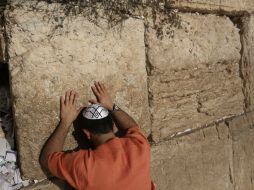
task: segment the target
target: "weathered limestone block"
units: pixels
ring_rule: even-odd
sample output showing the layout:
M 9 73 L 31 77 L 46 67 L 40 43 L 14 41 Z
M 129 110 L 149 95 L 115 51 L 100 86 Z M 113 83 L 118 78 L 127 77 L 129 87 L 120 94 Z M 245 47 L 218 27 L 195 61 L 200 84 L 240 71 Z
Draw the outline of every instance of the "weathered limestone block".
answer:
M 33 11 L 28 9 L 15 7 L 6 13 L 8 35 L 10 39 L 9 45 L 11 85 L 13 94 L 17 139 L 22 172 L 25 178 L 42 178 L 43 174 L 40 168 L 38 161 L 39 154 L 43 144 L 55 127 L 58 121 L 59 107 L 59 96 L 69 89 L 73 89 L 78 91 L 80 95 L 80 102 L 87 103 L 87 101 L 93 97 L 90 87 L 95 80 L 101 80 L 105 82 L 109 89 L 113 99 L 124 110 L 125 110 L 136 119 L 145 133 L 149 133 L 150 120 L 149 116 L 148 101 L 145 61 L 144 26 L 142 20 L 132 19 L 126 19 L 122 24 L 111 29 L 108 29 L 103 20 L 99 20 L 100 27 L 88 21 L 81 15 L 71 16 L 67 17 L 58 12 L 53 8 L 54 4 L 49 4 L 45 6 L 52 11 L 39 10 Z M 75 142 L 70 132 L 65 149 L 75 147 Z
M 228 126 L 229 126 L 232 134 L 233 140 L 233 149 L 234 155 L 233 159 L 234 167 L 234 176 L 235 190 L 250 190 L 254 189 L 253 178 L 254 180 L 254 175 L 253 171 L 254 167 L 254 150 L 253 146 L 254 134 L 254 112 L 250 112 L 245 115 L 242 116 L 232 120 L 228 122 Z
M 152 129 L 153 139 L 156 141 L 163 139 L 177 132 L 192 128 L 196 128 L 219 119 L 226 116 L 242 113 L 244 106 L 244 97 L 242 91 L 242 81 L 239 75 L 239 66 L 241 45 L 240 40 L 239 31 L 227 17 L 221 17 L 210 15 L 180 14 L 182 20 L 180 29 L 174 28 L 170 29 L 174 36 L 170 38 L 166 36 L 161 40 L 157 38 L 155 30 L 149 27 L 146 33 L 146 39 L 150 74 L 148 82 L 150 94 L 150 101 L 152 117 Z
M 251 17 L 244 17 L 242 21 L 243 25 L 242 26 L 242 33 L 241 38 L 243 47 L 242 50 L 241 71 L 244 82 L 245 105 L 245 107 L 247 111 L 254 110 L 254 16 L 249 16 Z
M 204 129 L 182 137 L 176 138 L 160 145 L 154 146 L 152 148 L 151 170 L 153 179 L 157 185 L 157 189 L 164 190 L 210 190 L 214 189 L 219 190 L 233 190 L 232 149 L 232 143 L 229 130 L 225 123 L 222 123 L 215 126 Z
M 222 11 L 228 13 L 234 14 L 238 12 L 246 11 L 249 12 L 253 12 L 254 10 L 254 1 L 252 0 L 222 0 L 224 1 L 218 0 L 175 0 L 173 1 L 169 0 L 168 3 L 169 6 L 181 9 L 188 10 L 193 10 L 203 12 L 220 12 Z

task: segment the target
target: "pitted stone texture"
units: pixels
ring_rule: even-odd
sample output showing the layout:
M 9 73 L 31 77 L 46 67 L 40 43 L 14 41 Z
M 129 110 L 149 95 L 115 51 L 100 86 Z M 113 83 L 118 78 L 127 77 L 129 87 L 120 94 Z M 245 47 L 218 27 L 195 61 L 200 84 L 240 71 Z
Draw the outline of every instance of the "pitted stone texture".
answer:
M 246 11 L 249 12 L 253 12 L 254 10 L 254 1 L 252 0 L 175 0 L 173 1 L 169 0 L 168 3 L 169 6 L 181 9 L 188 10 L 193 10 L 203 12 L 220 12 L 222 11 L 228 13 L 234 14 L 238 12 Z
M 253 142 L 254 136 L 254 112 L 250 112 L 245 115 L 242 116 L 232 120 L 228 122 L 228 126 L 229 126 L 232 132 L 233 142 L 234 158 L 233 156 L 234 166 L 234 176 L 235 190 L 252 190 L 254 189 L 253 178 L 254 180 L 254 175 L 253 171 L 254 167 L 254 158 L 253 160 L 254 154 Z
M 77 90 L 80 95 L 80 101 L 85 103 L 93 97 L 90 87 L 95 80 L 101 80 L 105 82 L 108 87 L 112 97 L 118 105 L 136 119 L 145 133 L 149 133 L 150 120 L 149 116 L 145 60 L 144 33 L 144 26 L 142 20 L 130 19 L 125 20 L 122 24 L 111 29 L 96 26 L 96 25 L 87 21 L 82 15 L 63 17 L 56 12 L 47 12 L 43 10 L 31 11 L 16 7 L 14 10 L 8 10 L 6 17 L 8 21 L 7 26 L 8 34 L 10 39 L 9 44 L 10 66 L 11 84 L 14 101 L 14 107 L 18 147 L 22 172 L 25 177 L 35 179 L 44 177 L 38 162 L 39 154 L 42 146 L 54 129 L 58 121 L 59 107 L 59 96 L 64 94 L 65 90 L 72 89 Z M 65 149 L 71 148 L 76 146 L 70 131 Z
M 157 189 L 164 190 L 210 190 L 214 189 L 219 190 L 233 190 L 232 167 L 232 143 L 228 127 L 223 123 L 219 124 L 219 125 L 207 128 L 182 137 L 177 138 L 166 143 L 152 147 L 152 152 L 151 167 L 152 177 L 157 186 Z
M 244 83 L 245 104 L 245 107 L 247 111 L 254 110 L 254 16 L 249 16 L 251 17 L 244 17 L 242 20 L 243 25 L 242 26 L 242 33 L 241 38 L 243 47 L 242 51 L 241 70 L 242 75 Z
M 174 32 L 174 37 L 169 39 L 167 35 L 161 40 L 156 37 L 156 31 L 150 27 L 147 31 L 146 36 L 146 42 L 148 46 L 148 60 L 150 64 L 150 75 L 148 80 L 150 95 L 150 101 L 152 117 L 152 132 L 154 141 L 158 141 L 168 137 L 177 132 L 192 128 L 196 128 L 215 121 L 226 116 L 238 114 L 243 112 L 244 104 L 244 97 L 242 91 L 242 81 L 239 75 L 239 66 L 241 45 L 238 30 L 228 18 L 211 15 L 201 16 L 193 14 L 180 14 L 182 21 L 180 29 L 172 28 Z

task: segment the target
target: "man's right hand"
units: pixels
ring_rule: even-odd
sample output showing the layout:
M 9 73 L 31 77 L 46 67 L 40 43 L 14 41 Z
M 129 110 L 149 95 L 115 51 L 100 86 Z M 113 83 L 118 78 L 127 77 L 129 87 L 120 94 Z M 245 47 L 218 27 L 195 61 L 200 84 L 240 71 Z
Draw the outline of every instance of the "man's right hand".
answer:
M 96 99 L 97 100 L 92 99 L 88 101 L 93 104 L 98 103 L 105 107 L 106 108 L 111 111 L 113 110 L 113 104 L 109 94 L 104 84 L 100 82 L 94 82 L 94 86 L 91 87 L 92 90 L 94 95 L 95 95 Z
M 96 100 L 89 100 L 90 103 L 98 103 L 105 107 L 106 108 L 111 111 L 113 110 L 113 104 L 109 94 L 106 89 L 105 85 L 100 82 L 96 82 L 95 81 L 94 86 L 91 87 L 93 92 L 96 97 Z M 121 109 L 117 111 L 112 113 L 113 118 L 116 123 L 117 123 L 117 127 L 122 130 L 126 130 L 131 127 L 138 126 L 134 119 Z

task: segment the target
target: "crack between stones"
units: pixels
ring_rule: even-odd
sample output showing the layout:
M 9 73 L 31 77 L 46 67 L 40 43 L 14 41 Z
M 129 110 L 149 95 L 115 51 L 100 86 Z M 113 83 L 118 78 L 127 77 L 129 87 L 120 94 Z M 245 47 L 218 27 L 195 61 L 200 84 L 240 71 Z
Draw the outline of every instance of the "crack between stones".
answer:
M 149 60 L 148 53 L 148 49 L 147 38 L 146 33 L 148 29 L 148 23 L 145 22 L 145 19 L 144 22 L 144 37 L 145 53 L 145 62 L 146 66 L 147 80 L 147 87 L 148 97 L 148 101 L 149 111 L 148 109 L 150 116 L 150 125 L 151 123 L 150 130 L 150 134 L 148 135 L 148 139 L 150 143 L 154 143 L 155 141 L 153 139 L 152 125 L 153 121 L 153 114 L 151 112 L 152 102 L 153 96 L 150 90 L 150 87 L 149 76 L 151 76 L 151 73 L 153 68 Z
M 251 168 L 251 176 L 250 177 L 251 185 L 253 188 L 253 170 Z
M 231 184 L 234 184 L 233 175 L 232 170 L 230 164 L 229 165 L 229 177 Z
M 230 156 L 231 162 L 229 164 L 229 177 L 230 181 L 233 186 L 233 190 L 236 190 L 235 176 L 234 173 L 234 159 L 235 153 L 233 141 L 232 136 L 233 138 L 233 133 L 231 128 L 230 125 L 230 121 L 234 119 L 235 118 L 243 116 L 241 115 L 242 116 L 238 116 L 230 119 L 225 120 L 225 122 L 224 122 L 227 127 L 229 132 L 228 134 L 228 138 L 229 140 L 231 135 L 231 151 L 232 151 L 230 155 L 231 157 Z M 246 112 L 242 115 L 247 114 Z
M 244 111 L 247 111 L 249 105 L 248 94 L 246 91 L 248 81 L 248 78 L 246 78 L 246 74 L 244 71 L 244 70 L 246 66 L 244 63 L 246 62 L 245 49 L 245 45 L 246 47 L 245 41 L 247 41 L 247 39 L 243 39 L 246 37 L 244 35 L 245 31 L 244 27 L 243 22 L 244 17 L 248 17 L 247 18 L 249 17 L 248 13 L 246 16 L 246 14 L 242 17 L 229 17 L 232 22 L 239 30 L 240 40 L 241 48 L 240 53 L 241 57 L 239 61 L 239 77 L 241 78 L 243 86 L 242 90 L 244 97 Z M 249 54 L 248 56 L 250 56 Z
M 254 112 L 254 110 L 252 110 L 247 112 L 242 112 L 242 113 L 229 116 L 226 116 L 210 123 L 203 125 L 194 129 L 187 129 L 183 131 L 179 131 L 173 134 L 167 138 L 164 139 L 157 142 L 155 142 L 151 143 L 151 146 L 158 146 L 171 141 L 171 140 L 179 138 L 196 132 L 207 128 L 214 127 L 214 125 L 218 125 L 222 123 L 225 123 L 227 126 L 229 122 L 230 121 L 234 119 L 242 116 L 249 113 Z
M 217 123 L 215 126 L 215 127 L 218 137 L 219 141 L 221 139 L 218 127 Z
M 7 64 L 9 61 L 9 48 L 8 44 L 9 40 L 8 38 L 6 25 L 7 21 L 5 15 L 4 13 L 2 18 L 3 20 L 3 31 L 4 45 L 5 45 L 4 50 L 5 50 L 4 55 L 4 60 L 5 58 L 4 62 Z

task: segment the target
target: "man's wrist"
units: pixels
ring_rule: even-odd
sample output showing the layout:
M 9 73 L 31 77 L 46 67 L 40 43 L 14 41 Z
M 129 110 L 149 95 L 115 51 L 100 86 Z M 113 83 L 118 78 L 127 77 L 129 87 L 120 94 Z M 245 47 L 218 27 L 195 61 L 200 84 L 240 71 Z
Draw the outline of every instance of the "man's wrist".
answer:
M 60 120 L 59 125 L 60 127 L 69 128 L 70 127 L 72 123 L 68 122 L 69 121 Z
M 114 104 L 112 104 L 108 106 L 107 109 L 111 112 L 113 109 Z
M 115 104 L 113 104 L 112 110 L 110 110 L 111 113 L 115 113 L 115 112 L 120 110 L 120 108 Z

